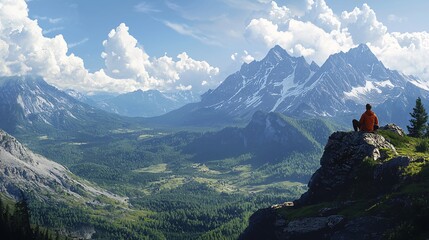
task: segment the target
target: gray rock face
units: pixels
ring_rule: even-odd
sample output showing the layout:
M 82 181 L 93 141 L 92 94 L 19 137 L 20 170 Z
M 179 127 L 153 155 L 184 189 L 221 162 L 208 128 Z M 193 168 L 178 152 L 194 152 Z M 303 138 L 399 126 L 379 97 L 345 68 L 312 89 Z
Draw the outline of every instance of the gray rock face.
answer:
M 355 176 L 354 172 L 363 161 L 367 158 L 375 160 L 383 160 L 383 155 L 381 149 L 387 149 L 392 152 L 396 153 L 396 149 L 380 135 L 372 133 L 352 132 L 336 132 L 331 135 L 326 146 L 320 162 L 321 166 L 313 175 L 308 185 L 309 189 L 300 199 L 296 201 L 296 204 L 310 204 L 318 202 L 327 201 L 332 199 L 342 190 L 348 186 Z
M 346 224 L 345 224 L 344 228 L 340 230 L 335 232 L 329 239 L 334 240 L 345 240 L 349 239 L 360 240 L 373 240 L 384 239 L 384 232 L 389 228 L 390 224 L 388 220 L 380 217 L 360 217 L 355 219 L 351 220 Z
M 397 154 L 395 148 L 381 135 L 374 133 L 348 132 L 335 132 L 330 137 L 320 162 L 321 166 L 312 177 L 308 185 L 310 189 L 298 199 L 290 209 L 281 209 L 289 207 L 280 205 L 274 209 L 264 209 L 257 212 L 259 216 L 252 215 L 251 219 L 267 220 L 262 223 L 255 221 L 246 230 L 245 234 L 241 235 L 242 239 L 270 239 L 295 240 L 318 239 L 341 240 L 356 239 L 361 240 L 386 239 L 391 230 L 401 224 L 401 219 L 391 213 L 391 209 L 412 209 L 413 205 L 409 198 L 402 195 L 392 196 L 385 200 L 384 196 L 393 192 L 400 184 L 412 180 L 402 174 L 404 170 L 411 162 L 421 162 L 425 160 L 401 156 L 392 157 L 392 153 Z M 367 201 L 371 207 L 359 210 L 359 214 L 352 213 L 354 208 L 360 209 L 359 205 Z M 394 125 L 387 125 L 386 130 L 392 129 L 399 134 L 404 132 Z M 389 206 L 388 214 L 380 207 L 377 211 L 377 206 L 384 199 L 384 206 Z M 356 193 L 362 186 L 365 194 Z M 252 236 L 264 236 L 270 236 L 266 238 L 252 238 Z M 271 235 L 274 230 L 275 236 Z M 371 183 L 371 187 L 366 186 Z M 349 194 L 350 190 L 354 194 Z
M 394 124 L 388 124 L 382 127 L 379 128 L 382 130 L 386 130 L 391 131 L 399 135 L 400 136 L 404 136 L 406 135 L 404 131 L 398 126 Z
M 108 192 L 102 189 L 94 187 L 73 178 L 71 172 L 63 166 L 34 153 L 25 147 L 16 139 L 2 130 L 0 130 L 0 191 L 12 197 L 20 198 L 20 190 L 27 192 L 32 192 L 42 199 L 50 195 L 60 198 L 65 196 L 69 196 L 74 199 L 86 201 L 100 195 L 122 202 L 126 202 L 126 199 Z
M 1 148 L 13 155 L 18 157 L 18 158 L 23 160 L 29 163 L 31 163 L 32 160 L 27 150 L 14 138 L 7 134 L 7 133 L 0 129 L 0 148 Z
M 321 236 L 325 235 L 334 229 L 338 226 L 344 221 L 344 217 L 340 215 L 334 215 L 326 217 L 312 217 L 300 219 L 289 222 L 286 227 L 283 231 L 284 235 L 284 239 L 294 238 L 293 236 L 299 235 L 303 239 L 309 238 L 307 239 L 316 238 L 321 239 Z

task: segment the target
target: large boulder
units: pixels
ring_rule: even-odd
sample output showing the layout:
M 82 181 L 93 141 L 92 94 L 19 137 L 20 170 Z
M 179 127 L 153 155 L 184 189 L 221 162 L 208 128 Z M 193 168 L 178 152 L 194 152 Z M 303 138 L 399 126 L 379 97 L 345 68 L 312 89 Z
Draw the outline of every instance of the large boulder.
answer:
M 392 123 L 391 123 L 389 124 L 388 124 L 382 127 L 380 127 L 380 130 L 385 130 L 393 132 L 400 136 L 404 136 L 406 135 L 403 129 L 396 125 Z
M 396 150 L 394 146 L 387 141 L 383 136 L 375 133 L 351 132 L 334 132 L 329 138 L 320 162 L 321 166 L 313 175 L 308 185 L 309 189 L 299 200 L 295 201 L 295 205 L 306 205 L 331 200 L 337 196 L 339 192 L 343 191 L 355 179 L 357 171 L 364 160 L 369 159 L 377 161 L 381 161 L 387 157 L 385 152 L 392 152 L 396 155 Z

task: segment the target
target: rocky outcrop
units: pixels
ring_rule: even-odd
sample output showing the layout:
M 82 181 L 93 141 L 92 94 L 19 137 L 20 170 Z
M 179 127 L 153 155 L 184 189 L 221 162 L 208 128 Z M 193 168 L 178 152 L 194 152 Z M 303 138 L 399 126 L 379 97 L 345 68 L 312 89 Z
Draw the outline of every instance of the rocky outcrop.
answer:
M 320 162 L 321 166 L 313 175 L 308 185 L 309 189 L 300 199 L 295 202 L 296 205 L 303 205 L 332 200 L 337 194 L 345 189 L 355 179 L 358 166 L 366 159 L 381 161 L 387 157 L 384 153 L 390 151 L 396 154 L 396 151 L 393 145 L 386 141 L 384 137 L 378 134 L 373 133 L 351 132 L 336 132 L 331 135 L 326 146 Z
M 13 137 L 9 135 L 4 131 L 0 129 L 0 148 L 6 151 L 20 159 L 28 163 L 32 163 L 32 158 L 31 158 L 29 153 L 26 148 L 25 148 Z
M 282 233 L 280 235 L 281 238 L 288 239 L 293 239 L 298 237 L 301 239 L 320 239 L 332 232 L 343 224 L 345 219 L 344 216 L 338 215 L 333 215 L 325 217 L 311 217 L 294 220 L 290 221 L 284 228 Z
M 310 239 L 385 239 L 387 233 L 396 227 L 399 221 L 390 210 L 379 209 L 374 212 L 370 212 L 381 203 L 391 209 L 400 209 L 413 208 L 409 198 L 400 195 L 392 196 L 388 194 L 398 188 L 399 184 L 408 181 L 403 170 L 413 162 L 426 161 L 403 156 L 398 156 L 395 147 L 381 135 L 376 133 L 346 132 L 335 132 L 329 138 L 320 162 L 321 166 L 313 175 L 308 185 L 308 191 L 292 204 L 288 205 L 275 205 L 270 208 L 259 210 L 250 219 L 248 227 L 239 239 L 284 239 L 290 240 L 297 239 L 301 240 Z M 392 125 L 384 130 L 391 130 L 403 137 L 403 130 Z M 259 238 L 264 235 L 268 237 Z
M 384 233 L 391 225 L 389 220 L 385 218 L 369 216 L 370 217 L 360 217 L 353 219 L 349 220 L 344 226 L 336 231 L 326 239 L 335 240 L 353 239 L 356 240 L 372 240 L 385 239 Z
M 240 237 L 240 239 L 252 240 L 269 239 L 277 239 L 276 234 L 276 229 L 283 227 L 286 222 L 285 220 L 277 217 L 274 208 L 267 208 L 265 209 L 260 209 L 253 214 L 249 219 L 249 226 L 243 233 Z
M 406 135 L 404 131 L 398 126 L 394 124 L 388 124 L 382 127 L 380 127 L 380 130 L 387 130 L 392 132 L 400 136 L 404 136 Z

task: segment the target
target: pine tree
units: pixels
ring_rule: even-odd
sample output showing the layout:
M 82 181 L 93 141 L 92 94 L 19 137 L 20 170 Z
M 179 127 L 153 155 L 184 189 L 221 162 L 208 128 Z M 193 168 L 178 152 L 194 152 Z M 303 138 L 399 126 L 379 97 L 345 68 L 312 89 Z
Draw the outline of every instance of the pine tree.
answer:
M 30 215 L 28 203 L 28 199 L 27 199 L 22 191 L 21 192 L 21 200 L 17 202 L 16 201 L 15 207 L 14 218 L 13 223 L 17 234 L 21 236 L 24 239 L 30 239 L 33 234 L 30 224 Z
M 49 234 L 48 229 L 45 229 L 45 231 L 43 235 L 43 237 L 39 238 L 45 240 L 49 240 L 50 238 Z
M 59 232 L 57 231 L 56 230 L 55 240 L 60 240 Z
M 424 136 L 426 131 L 427 131 L 427 124 L 428 116 L 424 107 L 421 101 L 421 97 L 417 97 L 416 104 L 414 108 L 413 107 L 413 112 L 411 113 L 410 114 L 412 118 L 410 121 L 410 126 L 406 126 L 409 132 L 409 136 L 416 137 L 422 137 Z
M 7 228 L 6 225 L 7 227 L 7 221 L 5 217 L 4 216 L 5 208 L 3 204 L 3 202 L 0 196 L 0 233 L 2 233 L 6 232 Z

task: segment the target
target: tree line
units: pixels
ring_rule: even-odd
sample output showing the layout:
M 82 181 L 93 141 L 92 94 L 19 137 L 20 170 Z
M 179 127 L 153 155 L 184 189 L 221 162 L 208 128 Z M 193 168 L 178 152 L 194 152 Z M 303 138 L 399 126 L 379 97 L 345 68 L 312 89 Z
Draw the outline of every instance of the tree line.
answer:
M 12 209 L 10 205 L 3 201 L 0 196 L 0 231 L 1 239 L 8 240 L 59 240 L 60 238 L 59 234 L 57 231 L 54 237 L 47 229 L 43 230 L 37 225 L 32 227 L 30 223 L 30 211 L 27 199 L 21 191 L 21 200 L 17 201 L 13 206 Z

